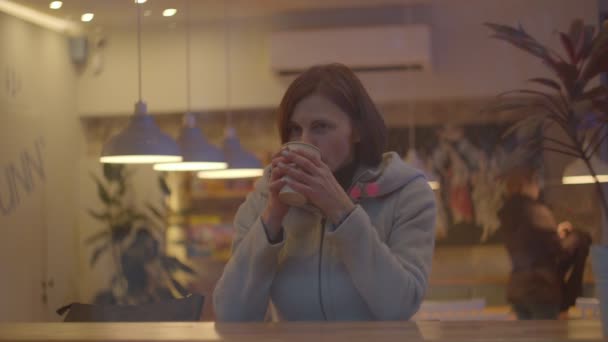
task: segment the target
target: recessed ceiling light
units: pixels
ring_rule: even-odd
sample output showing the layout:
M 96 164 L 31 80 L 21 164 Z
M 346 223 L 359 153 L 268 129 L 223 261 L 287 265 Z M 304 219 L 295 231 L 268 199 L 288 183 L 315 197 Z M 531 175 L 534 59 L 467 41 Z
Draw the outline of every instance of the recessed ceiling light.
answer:
M 177 13 L 177 9 L 173 8 L 168 8 L 163 11 L 163 16 L 168 17 L 173 16 Z
M 61 8 L 63 4 L 62 1 L 52 1 L 49 6 L 49 8 L 54 9 L 59 9 Z
M 135 3 L 140 4 L 146 3 L 147 0 L 134 0 Z
M 81 21 L 85 22 L 89 22 L 93 20 L 94 16 L 94 14 L 92 13 L 86 13 L 81 16 Z

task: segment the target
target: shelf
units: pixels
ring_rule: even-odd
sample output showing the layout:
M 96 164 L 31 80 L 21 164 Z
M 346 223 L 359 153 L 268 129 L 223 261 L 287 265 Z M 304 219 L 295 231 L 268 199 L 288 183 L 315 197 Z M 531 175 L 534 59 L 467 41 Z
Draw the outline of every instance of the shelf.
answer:
M 194 202 L 202 201 L 206 201 L 229 200 L 229 201 L 236 200 L 244 201 L 249 191 L 236 191 L 234 192 L 225 192 L 213 194 L 197 195 L 193 195 L 190 200 Z

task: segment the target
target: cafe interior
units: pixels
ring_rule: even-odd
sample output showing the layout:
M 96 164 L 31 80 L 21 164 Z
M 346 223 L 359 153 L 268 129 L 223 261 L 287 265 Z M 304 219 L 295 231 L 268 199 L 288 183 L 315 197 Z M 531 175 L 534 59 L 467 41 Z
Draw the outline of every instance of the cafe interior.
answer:
M 601 339 L 608 330 L 608 186 L 608 142 L 604 140 L 608 119 L 608 0 L 0 0 L 0 340 L 308 340 L 313 339 L 409 340 L 518 340 L 536 336 L 537 340 Z M 223 323 L 213 308 L 213 292 L 234 250 L 235 214 L 282 145 L 277 123 L 278 107 L 288 86 L 310 66 L 331 63 L 345 64 L 360 79 L 387 125 L 387 151 L 395 151 L 404 162 L 424 175 L 436 204 L 432 266 L 420 308 L 405 322 L 278 322 L 269 315 L 258 323 Z M 500 214 L 512 186 L 505 175 L 518 164 L 538 169 L 539 197 L 556 223 L 567 222 L 567 232 L 583 232 L 590 240 L 577 268 L 566 270 L 566 277 L 578 277 L 572 303 L 554 319 L 533 322 L 522 319 L 511 304 L 508 287 L 515 265 Z M 140 320 L 165 323 L 134 326 L 119 322 Z M 153 314 L 179 311 L 178 318 Z M 544 254 L 543 244 L 527 246 Z

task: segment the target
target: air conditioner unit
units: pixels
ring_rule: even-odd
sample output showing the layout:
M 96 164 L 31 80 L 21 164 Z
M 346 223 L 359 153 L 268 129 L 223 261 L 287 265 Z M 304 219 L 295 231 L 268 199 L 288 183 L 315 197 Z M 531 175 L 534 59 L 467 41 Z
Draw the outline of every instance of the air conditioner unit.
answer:
M 270 41 L 270 63 L 273 70 L 282 74 L 289 74 L 298 73 L 313 65 L 336 62 L 342 63 L 357 71 L 403 70 L 411 69 L 416 70 L 431 70 L 431 40 L 430 27 L 425 24 L 411 24 L 409 25 L 393 25 L 387 26 L 334 28 L 294 31 L 271 32 Z

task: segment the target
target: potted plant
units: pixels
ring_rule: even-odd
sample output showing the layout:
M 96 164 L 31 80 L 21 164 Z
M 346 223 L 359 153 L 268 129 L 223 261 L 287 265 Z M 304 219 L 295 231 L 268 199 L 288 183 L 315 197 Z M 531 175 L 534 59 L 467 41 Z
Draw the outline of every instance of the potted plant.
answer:
M 102 204 L 101 209 L 87 211 L 91 216 L 105 225 L 105 229 L 89 237 L 86 242 L 94 247 L 90 261 L 93 268 L 101 256 L 110 252 L 114 266 L 110 288 L 99 293 L 95 299 L 95 303 L 116 304 L 140 304 L 187 295 L 188 291 L 176 278 L 177 272 L 184 272 L 191 275 L 195 273 L 194 270 L 174 257 L 166 254 L 164 246 L 166 224 L 165 213 L 169 209 L 160 210 L 150 203 L 146 203 L 146 210 L 139 209 L 128 197 L 129 180 L 132 175 L 123 164 L 103 164 L 103 180 L 92 174 L 97 186 L 97 192 Z M 158 176 L 159 185 L 165 197 L 170 196 L 170 191 L 163 177 Z
M 529 35 L 521 26 L 514 27 L 492 23 L 484 24 L 491 29 L 494 38 L 507 42 L 539 59 L 556 76 L 552 78 L 530 78 L 529 82 L 538 86 L 542 89 L 518 89 L 499 95 L 497 102 L 490 106 L 491 111 L 521 110 L 526 112 L 526 117 L 514 124 L 505 134 L 517 132 L 524 142 L 513 154 L 517 156 L 542 149 L 564 154 L 582 160 L 593 180 L 602 212 L 603 224 L 593 232 L 593 244 L 591 252 L 593 269 L 596 280 L 596 290 L 600 298 L 604 334 L 608 335 L 608 264 L 608 226 L 606 219 L 608 215 L 608 198 L 605 189 L 596 176 L 597 172 L 594 160 L 602 156 L 605 161 L 608 157 L 600 154 L 601 147 L 608 143 L 608 85 L 592 82 L 608 71 L 608 23 L 604 23 L 598 30 L 580 20 L 574 20 L 571 24 L 568 32 L 559 32 L 559 38 L 565 54 L 561 55 Z M 538 128 L 544 129 L 552 125 L 563 131 L 563 140 L 536 134 Z

